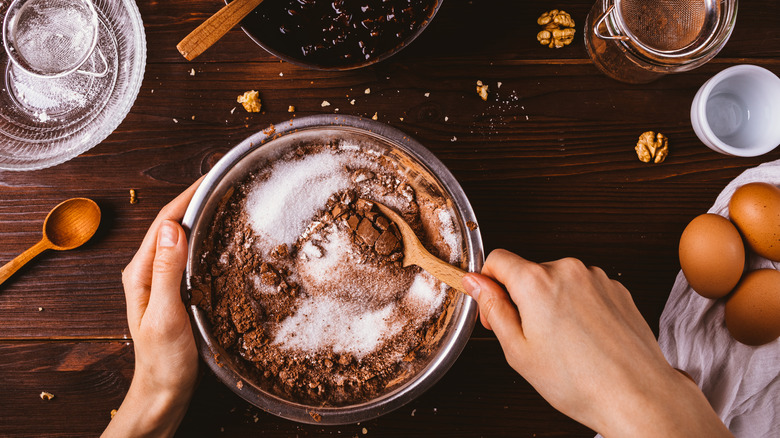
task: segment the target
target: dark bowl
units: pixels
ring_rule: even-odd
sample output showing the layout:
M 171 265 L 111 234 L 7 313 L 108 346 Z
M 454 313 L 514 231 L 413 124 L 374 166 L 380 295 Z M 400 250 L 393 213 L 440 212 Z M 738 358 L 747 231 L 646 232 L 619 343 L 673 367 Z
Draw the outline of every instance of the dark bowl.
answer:
M 241 28 L 256 44 L 280 59 L 309 68 L 321 70 L 349 70 L 371 65 L 388 58 L 406 47 L 420 35 L 436 14 L 443 0 L 425 0 L 423 5 L 417 6 L 414 0 L 388 0 L 381 2 L 370 0 L 359 2 L 352 0 L 265 0 L 241 22 Z

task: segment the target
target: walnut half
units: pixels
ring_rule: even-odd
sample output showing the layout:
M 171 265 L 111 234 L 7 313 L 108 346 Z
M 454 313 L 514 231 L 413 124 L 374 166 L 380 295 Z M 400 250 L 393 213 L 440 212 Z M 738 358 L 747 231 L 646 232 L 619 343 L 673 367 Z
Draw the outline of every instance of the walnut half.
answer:
M 647 131 L 640 135 L 635 150 L 640 161 L 648 163 L 650 162 L 657 163 L 663 162 L 668 154 L 668 138 L 661 133 L 656 133 L 652 131 Z
M 237 97 L 237 102 L 242 104 L 242 105 L 247 112 L 260 112 L 261 108 L 261 102 L 258 91 L 254 90 L 250 90 L 245 92 L 244 94 Z
M 562 10 L 554 9 L 541 15 L 537 20 L 538 24 L 544 26 L 544 29 L 537 34 L 537 39 L 541 44 L 546 45 L 551 48 L 561 48 L 570 44 L 573 40 L 575 33 L 575 25 L 574 21 L 568 13 Z
M 537 23 L 540 25 L 545 26 L 551 23 L 563 27 L 575 27 L 574 21 L 568 13 L 562 10 L 555 9 L 544 13 L 538 18 Z

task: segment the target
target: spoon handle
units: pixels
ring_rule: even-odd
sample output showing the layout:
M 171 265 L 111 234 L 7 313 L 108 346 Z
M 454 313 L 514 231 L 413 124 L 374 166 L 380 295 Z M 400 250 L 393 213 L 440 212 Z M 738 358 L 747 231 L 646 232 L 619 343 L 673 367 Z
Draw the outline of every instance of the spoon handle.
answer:
M 466 294 L 462 281 L 463 276 L 467 274 L 467 272 L 450 264 L 443 261 L 427 252 L 422 247 L 420 252 L 425 251 L 426 254 L 414 258 L 414 263 L 422 268 L 436 278 L 462 293 Z
M 210 47 L 220 39 L 231 29 L 260 4 L 264 0 L 232 0 L 232 1 L 206 20 L 177 44 L 177 49 L 186 59 L 191 61 Z
M 43 239 L 0 268 L 0 286 L 17 271 L 23 266 L 35 257 L 45 250 L 51 248 L 51 243 L 45 239 Z

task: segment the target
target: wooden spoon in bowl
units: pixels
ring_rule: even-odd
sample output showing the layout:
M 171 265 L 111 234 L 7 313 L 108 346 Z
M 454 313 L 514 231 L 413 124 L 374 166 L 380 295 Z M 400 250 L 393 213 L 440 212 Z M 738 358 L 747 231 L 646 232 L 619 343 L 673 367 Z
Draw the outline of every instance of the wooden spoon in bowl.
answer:
M 87 242 L 95 233 L 100 223 L 101 215 L 100 207 L 93 201 L 86 198 L 72 198 L 61 203 L 52 209 L 45 219 L 43 227 L 43 236 L 40 241 L 8 263 L 0 268 L 0 285 L 28 262 L 47 249 L 62 250 L 68 250 L 73 249 Z
M 177 44 L 178 51 L 188 60 L 192 60 L 201 54 L 219 40 L 231 29 L 260 4 L 264 0 L 232 0 L 232 1 L 206 20 Z
M 465 294 L 465 290 L 462 283 L 462 278 L 467 272 L 450 264 L 443 261 L 430 253 L 419 240 L 410 226 L 400 215 L 381 203 L 375 202 L 380 211 L 396 224 L 402 236 L 404 258 L 403 259 L 403 266 L 417 265 L 441 281 L 460 292 Z

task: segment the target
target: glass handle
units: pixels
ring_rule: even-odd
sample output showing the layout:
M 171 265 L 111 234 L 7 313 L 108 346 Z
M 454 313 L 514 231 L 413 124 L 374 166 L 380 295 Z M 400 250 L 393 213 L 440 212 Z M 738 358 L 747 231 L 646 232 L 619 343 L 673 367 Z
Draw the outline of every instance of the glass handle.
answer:
M 593 33 L 599 38 L 605 40 L 615 40 L 626 41 L 631 39 L 627 36 L 623 35 L 614 35 L 616 36 L 608 35 L 604 35 L 599 31 L 599 27 L 604 23 L 606 19 L 613 10 L 615 5 L 613 3 L 599 18 L 596 22 L 593 29 Z
M 86 75 L 100 78 L 105 76 L 108 72 L 108 66 L 107 61 L 102 51 L 99 47 L 96 47 L 96 50 L 101 60 L 103 66 L 102 71 L 96 72 L 85 70 L 76 70 L 76 72 Z

